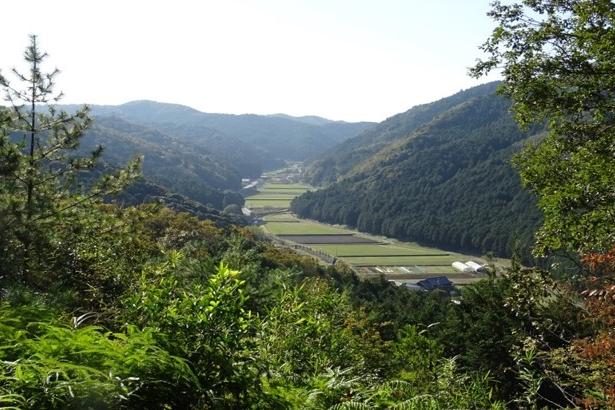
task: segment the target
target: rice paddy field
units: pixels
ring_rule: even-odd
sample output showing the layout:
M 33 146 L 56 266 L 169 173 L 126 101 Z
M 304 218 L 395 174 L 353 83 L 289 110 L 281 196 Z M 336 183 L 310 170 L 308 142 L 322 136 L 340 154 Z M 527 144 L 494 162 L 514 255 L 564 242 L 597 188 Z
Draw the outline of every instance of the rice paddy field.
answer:
M 245 206 L 251 209 L 262 208 L 288 209 L 293 198 L 307 191 L 310 187 L 303 184 L 292 184 L 268 183 L 259 188 L 259 192 L 246 198 Z
M 251 209 L 256 208 L 289 208 L 291 199 L 253 199 L 247 198 L 245 202 L 245 206 Z
M 267 183 L 260 187 L 258 193 L 246 198 L 246 207 L 254 209 L 265 209 L 262 229 L 289 243 L 293 243 L 297 246 L 334 257 L 351 265 L 364 277 L 384 275 L 388 279 L 401 283 L 414 283 L 429 277 L 444 275 L 456 284 L 461 285 L 471 283 L 482 278 L 481 274 L 457 272 L 451 265 L 454 261 L 464 261 L 473 260 L 479 263 L 485 263 L 480 258 L 444 251 L 440 249 L 422 246 L 415 243 L 407 243 L 361 233 L 345 227 L 325 224 L 314 221 L 299 219 L 288 211 L 292 199 L 312 188 L 304 184 Z M 272 208 L 270 213 L 266 208 Z
M 266 230 L 272 233 L 286 235 L 290 234 L 297 235 L 326 234 L 347 234 L 348 232 L 342 229 L 327 225 L 301 221 L 302 222 L 278 222 L 272 221 L 265 224 Z
M 329 233 L 331 234 L 292 234 L 276 235 L 281 238 L 292 241 L 299 244 L 308 244 L 312 245 L 317 244 L 374 244 L 378 242 L 368 238 L 347 233 L 337 234 Z

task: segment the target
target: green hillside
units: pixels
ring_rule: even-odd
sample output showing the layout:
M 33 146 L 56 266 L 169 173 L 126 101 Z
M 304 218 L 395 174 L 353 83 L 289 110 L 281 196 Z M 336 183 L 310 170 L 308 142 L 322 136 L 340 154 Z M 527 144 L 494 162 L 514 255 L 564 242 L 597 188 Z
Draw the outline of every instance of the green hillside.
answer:
M 208 204 L 220 209 L 227 205 L 231 196 L 239 196 L 230 192 L 238 190 L 241 185 L 241 176 L 231 165 L 220 160 L 214 155 L 202 148 L 187 145 L 159 131 L 138 125 L 113 117 L 100 117 L 79 146 L 81 152 L 91 152 L 98 144 L 104 147 L 102 159 L 113 167 L 126 163 L 130 158 L 140 154 L 144 157 L 142 170 L 145 178 L 172 192 L 178 193 L 203 204 Z
M 323 157 L 318 159 L 306 170 L 306 175 L 312 185 L 322 185 L 334 182 L 350 173 L 353 167 L 377 153 L 388 144 L 407 136 L 453 107 L 471 98 L 493 94 L 497 86 L 497 81 L 465 90 L 453 95 L 431 103 L 416 106 L 405 112 L 395 115 L 380 123 L 367 129 L 360 134 L 343 142 Z
M 332 223 L 342 223 L 367 232 L 446 247 L 482 253 L 492 251 L 500 255 L 510 255 L 516 247 L 527 251 L 541 218 L 531 195 L 522 189 L 518 177 L 509 164 L 511 158 L 538 129 L 521 132 L 508 112 L 510 105 L 508 101 L 493 94 L 494 84 L 489 84 L 438 102 L 458 100 L 464 94 L 467 98 L 431 121 L 420 125 L 415 132 L 388 145 L 378 153 L 355 165 L 351 175 L 323 190 L 306 193 L 293 201 L 292 208 L 298 215 Z M 416 111 L 411 110 L 397 119 L 398 123 L 408 116 L 416 119 Z M 373 143 L 365 149 L 355 148 L 353 152 L 365 153 L 375 148 Z M 382 138 L 372 138 L 376 145 L 390 138 L 386 132 Z M 348 150 L 343 145 L 339 162 L 346 158 Z

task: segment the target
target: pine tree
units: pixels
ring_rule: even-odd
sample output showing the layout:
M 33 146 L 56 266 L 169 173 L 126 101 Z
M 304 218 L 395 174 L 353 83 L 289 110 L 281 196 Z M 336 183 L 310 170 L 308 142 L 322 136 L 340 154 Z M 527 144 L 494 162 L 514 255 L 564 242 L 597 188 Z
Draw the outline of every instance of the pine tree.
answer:
M 32 35 L 23 57 L 29 68 L 29 72 L 23 73 L 13 67 L 11 71 L 19 85 L 15 85 L 0 73 L 0 86 L 9 105 L 0 112 L 0 228 L 2 235 L 0 242 L 0 275 L 17 275 L 21 280 L 31 281 L 32 270 L 48 263 L 48 248 L 53 245 L 55 228 L 59 223 L 67 224 L 105 196 L 121 190 L 139 172 L 140 158 L 135 159 L 124 168 L 113 174 L 105 174 L 95 183 L 85 184 L 82 172 L 95 168 L 102 153 L 102 147 L 98 147 L 88 156 L 78 156 L 75 152 L 84 133 L 92 123 L 88 106 L 84 107 L 71 114 L 57 109 L 53 104 L 62 99 L 62 93 L 54 93 L 56 75 L 60 74 L 58 68 L 46 73 L 42 71 L 42 66 L 48 55 L 39 49 L 36 36 Z

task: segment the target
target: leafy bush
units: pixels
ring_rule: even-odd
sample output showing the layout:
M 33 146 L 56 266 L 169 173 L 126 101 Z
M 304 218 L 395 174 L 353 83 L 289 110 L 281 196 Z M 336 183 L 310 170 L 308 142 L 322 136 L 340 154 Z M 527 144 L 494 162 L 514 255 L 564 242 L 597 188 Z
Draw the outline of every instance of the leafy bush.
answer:
M 151 264 L 144 269 L 140 282 L 133 294 L 125 298 L 124 305 L 129 320 L 143 327 L 152 327 L 156 329 L 158 342 L 172 353 L 186 359 L 200 383 L 200 388 L 188 393 L 187 402 L 195 405 L 199 403 L 242 402 L 250 384 L 244 379 L 252 377 L 249 367 L 250 359 L 246 354 L 248 346 L 248 337 L 252 323 L 250 313 L 244 309 L 245 297 L 243 291 L 244 282 L 239 277 L 239 273 L 221 264 L 212 273 L 211 264 L 185 258 L 180 252 L 170 252 L 165 261 Z
M 116 408 L 120 407 L 141 408 L 162 408 L 166 405 L 172 405 L 174 396 L 181 387 L 191 388 L 198 383 L 184 360 L 171 355 L 156 344 L 154 328 L 146 328 L 140 331 L 133 326 L 127 326 L 123 332 L 109 332 L 98 326 L 80 326 L 80 318 L 74 318 L 72 327 L 57 319 L 46 305 L 24 306 L 13 306 L 3 301 L 0 305 L 0 389 L 0 404 L 33 409 L 50 408 Z

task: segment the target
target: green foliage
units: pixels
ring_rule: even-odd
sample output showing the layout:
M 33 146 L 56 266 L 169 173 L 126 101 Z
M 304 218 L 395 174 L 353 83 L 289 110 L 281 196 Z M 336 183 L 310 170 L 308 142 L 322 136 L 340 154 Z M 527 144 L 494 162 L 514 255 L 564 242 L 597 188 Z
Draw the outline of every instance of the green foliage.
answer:
M 424 332 L 419 332 L 416 326 L 410 326 L 403 329 L 396 342 L 393 352 L 393 359 L 400 372 L 398 376 L 401 379 L 409 382 L 426 384 L 435 382 L 436 378 L 436 365 L 442 356 L 443 350 L 435 341 L 424 336 Z
M 194 386 L 196 381 L 185 361 L 170 355 L 155 344 L 155 329 L 147 328 L 139 331 L 133 326 L 127 326 L 123 332 L 109 332 L 97 326 L 81 326 L 79 318 L 74 318 L 72 328 L 55 319 L 48 305 L 12 306 L 3 301 L 0 305 L 0 361 L 0 404 L 14 404 L 16 408 L 85 408 L 134 407 L 163 408 L 173 396 L 179 386 Z
M 177 193 L 204 204 L 210 204 L 220 210 L 230 203 L 243 204 L 240 194 L 228 195 L 227 189 L 238 190 L 241 186 L 241 176 L 233 167 L 231 163 L 224 162 L 203 147 L 185 144 L 179 140 L 150 127 L 129 123 L 116 117 L 108 118 L 97 118 L 95 123 L 87 132 L 79 149 L 79 153 L 86 153 L 100 145 L 107 147 L 100 158 L 111 166 L 120 166 L 136 155 L 143 156 L 142 172 L 145 178 L 171 192 Z
M 476 76 L 484 75 L 496 67 L 502 67 L 504 80 L 500 91 L 511 98 L 517 120 L 524 125 L 547 120 L 550 131 L 549 136 L 539 144 L 532 145 L 515 159 L 525 185 L 538 195 L 540 208 L 544 211 L 545 221 L 538 235 L 538 245 L 535 251 L 540 255 L 559 249 L 576 253 L 608 250 L 615 241 L 615 147 L 613 143 L 615 133 L 613 113 L 615 109 L 615 6 L 611 0 L 567 0 L 555 2 L 543 0 L 514 2 L 510 4 L 493 3 L 490 16 L 499 24 L 482 47 L 488 57 L 477 64 L 471 71 Z
M 268 313 L 259 336 L 259 344 L 263 358 L 275 369 L 275 374 L 293 379 L 303 374 L 320 374 L 329 368 L 344 368 L 353 367 L 355 372 L 362 372 L 371 365 L 366 362 L 366 349 L 372 350 L 371 354 L 377 354 L 379 341 L 377 335 L 371 334 L 364 318 L 350 306 L 347 296 L 333 291 L 325 281 L 318 279 L 307 279 L 298 287 L 289 289 L 281 295 L 281 299 Z
M 53 105 L 47 105 L 47 113 L 40 112 L 39 105 L 55 102 L 61 98 L 61 94 L 54 94 L 53 88 L 58 70 L 48 73 L 41 72 L 41 66 L 48 54 L 39 51 L 36 36 L 31 36 L 24 58 L 30 69 L 29 74 L 23 74 L 16 70 L 12 70 L 21 87 L 9 82 L 6 77 L 0 75 L 0 85 L 6 99 L 11 105 L 3 115 L 0 125 L 0 162 L 2 170 L 0 174 L 0 226 L 8 260 L 0 260 L 0 264 L 11 266 L 16 270 L 5 274 L 26 281 L 37 281 L 32 275 L 39 267 L 48 267 L 48 252 L 54 241 L 54 228 L 65 219 L 78 219 L 79 212 L 105 195 L 119 191 L 138 172 L 139 160 L 134 160 L 125 168 L 113 174 L 104 175 L 88 189 L 77 182 L 76 177 L 79 172 L 93 168 L 102 151 L 101 146 L 94 149 L 89 156 L 77 157 L 74 153 L 91 121 L 86 106 L 72 115 L 55 109 Z
M 365 391 L 359 391 L 357 396 L 351 400 L 340 402 L 329 409 L 398 409 L 423 410 L 450 409 L 505 409 L 504 404 L 493 399 L 489 385 L 490 381 L 488 376 L 474 376 L 460 372 L 454 358 L 446 360 L 440 360 L 434 370 L 435 379 L 428 383 L 421 383 L 398 380 L 393 380 L 371 386 Z
M 328 184 L 352 175 L 355 167 L 375 155 L 389 144 L 402 139 L 416 131 L 421 127 L 429 123 L 445 112 L 458 105 L 474 98 L 484 96 L 493 92 L 494 84 L 487 84 L 462 91 L 451 96 L 428 104 L 418 105 L 403 113 L 398 114 L 374 126 L 367 129 L 355 137 L 342 142 L 331 151 L 309 165 L 305 173 L 311 184 L 315 186 Z
M 325 267 L 312 258 L 258 240 L 253 231 L 234 227 L 218 228 L 216 223 L 154 205 L 124 208 L 97 203 L 101 193 L 120 185 L 128 174 L 83 189 L 67 175 L 92 166 L 98 153 L 84 160 L 70 158 L 89 121 L 86 113 L 53 117 L 65 120 L 67 129 L 31 130 L 51 117 L 29 123 L 17 106 L 0 112 L 0 279 L 0 408 L 88 408 L 421 409 L 503 409 L 505 404 L 522 407 L 593 405 L 612 402 L 609 366 L 612 362 L 612 287 L 606 280 L 587 295 L 598 295 L 594 302 L 579 298 L 573 288 L 551 278 L 546 271 L 522 269 L 516 262 L 509 271 L 464 288 L 453 300 L 447 293 L 418 293 L 389 283 L 383 277 L 360 281 L 349 268 L 340 264 Z M 455 106 L 427 126 L 398 141 L 391 147 L 359 167 L 363 174 L 341 183 L 332 187 L 322 209 L 362 226 L 387 232 L 433 228 L 424 238 L 435 241 L 447 232 L 468 232 L 470 239 L 452 238 L 457 243 L 479 246 L 473 237 L 485 234 L 481 229 L 449 223 L 445 231 L 436 218 L 386 219 L 387 215 L 417 212 L 413 207 L 429 198 L 445 203 L 449 192 L 459 193 L 458 214 L 443 204 L 437 211 L 458 220 L 474 218 L 497 234 L 485 248 L 507 249 L 510 237 L 507 219 L 527 214 L 528 197 L 512 195 L 518 187 L 507 166 L 509 156 L 527 135 L 519 133 L 505 113 L 509 103 L 484 92 L 488 86 L 464 104 L 444 101 L 414 112 L 401 128 L 414 126 L 449 103 Z M 31 155 L 13 132 L 16 124 L 29 130 L 37 148 L 53 142 L 65 155 L 51 161 Z M 484 179 L 490 183 L 479 198 L 514 208 L 509 214 L 479 206 L 465 184 Z M 594 255 L 589 259 L 602 279 L 608 279 L 613 256 Z M 595 169 L 574 174 L 583 180 L 602 174 L 609 163 L 597 161 Z M 368 204 L 353 217 L 347 197 Z M 224 205 L 241 203 L 233 192 L 225 192 L 220 199 Z M 422 185 L 396 183 L 411 175 L 421 180 Z M 49 76 L 37 83 L 41 93 L 51 88 Z M 43 58 L 33 45 L 29 52 L 33 62 Z M 16 282 L 14 272 L 27 273 L 29 281 Z M 382 140 L 395 139 L 395 129 Z M 45 250 L 32 257 L 30 250 Z M 52 178 L 39 185 L 40 177 Z
M 244 283 L 239 277 L 239 272 L 231 270 L 221 264 L 214 273 L 208 271 L 209 266 L 201 262 L 185 260 L 182 254 L 176 251 L 171 251 L 164 262 L 153 264 L 145 268 L 138 286 L 132 295 L 128 295 L 124 303 L 130 315 L 127 319 L 141 326 L 151 326 L 158 330 L 160 343 L 172 353 L 187 359 L 202 387 L 188 393 L 186 400 L 193 403 L 202 402 L 215 403 L 219 401 L 229 403 L 233 400 L 241 400 L 242 391 L 239 386 L 246 386 L 248 382 L 243 379 L 251 374 L 245 369 L 250 360 L 243 350 L 247 347 L 247 335 L 252 325 L 249 312 L 244 310 L 245 297 L 242 289 Z
M 225 207 L 223 211 L 224 214 L 238 215 L 242 215 L 242 211 L 240 206 L 236 204 L 230 204 Z

